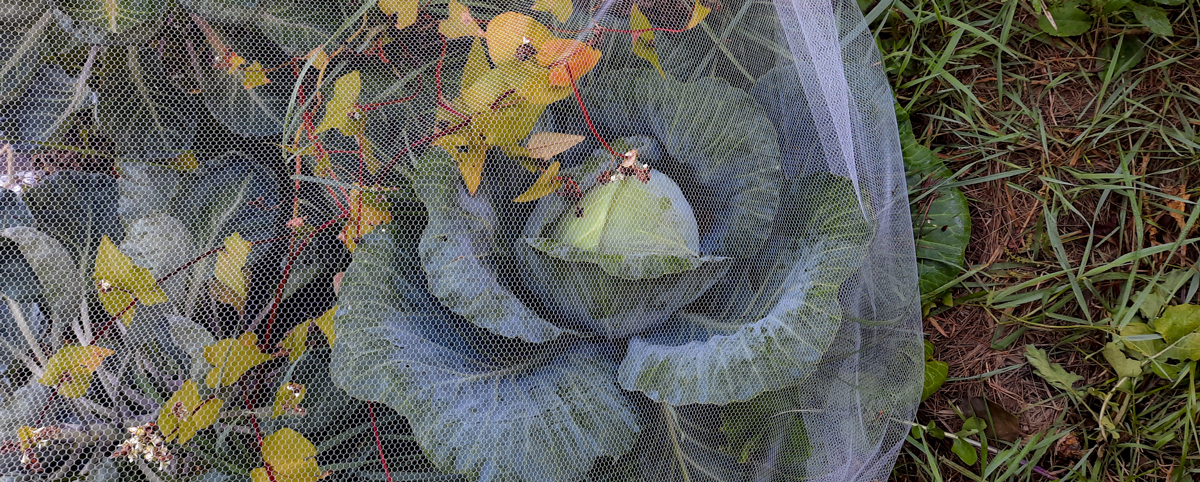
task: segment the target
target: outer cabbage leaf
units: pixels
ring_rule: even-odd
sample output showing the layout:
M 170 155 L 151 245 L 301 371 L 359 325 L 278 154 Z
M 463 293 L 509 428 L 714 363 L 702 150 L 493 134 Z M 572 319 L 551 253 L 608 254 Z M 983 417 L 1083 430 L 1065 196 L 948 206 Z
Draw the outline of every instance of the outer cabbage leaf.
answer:
M 91 92 L 86 85 L 74 78 L 57 65 L 42 63 L 28 78 L 26 87 L 11 104 L 0 107 L 0 130 L 18 151 L 30 151 L 36 148 L 37 144 L 51 139 L 74 113 L 78 112 L 85 104 Z M 21 77 L 23 73 L 12 73 L 16 77 Z
M 266 136 L 281 133 L 284 127 L 285 110 L 290 98 L 293 81 L 290 69 L 281 69 L 265 74 L 271 82 L 251 89 L 245 88 L 242 75 L 204 64 L 194 65 L 188 70 L 201 87 L 205 105 L 214 117 L 235 133 L 244 136 Z M 281 64 L 290 58 L 263 36 L 233 28 L 212 25 L 215 32 L 228 47 L 245 59 L 247 64 L 256 61 L 268 66 Z
M 273 0 L 266 3 L 255 16 L 255 22 L 261 32 L 274 41 L 286 52 L 292 55 L 302 56 L 329 40 L 341 24 L 354 11 L 347 11 L 341 7 L 348 4 L 344 2 L 332 2 L 301 0 Z
M 428 151 L 414 170 L 413 189 L 426 207 L 429 221 L 421 237 L 419 248 L 421 263 L 427 274 L 429 290 L 447 307 L 474 324 L 500 335 L 536 343 L 557 339 L 565 331 L 542 318 L 499 281 L 492 261 L 496 247 L 497 214 L 490 201 L 497 197 L 488 181 L 473 196 L 467 193 L 453 158 L 442 149 L 436 148 Z
M 24 193 L 23 198 L 35 218 L 35 228 L 55 238 L 68 248 L 80 269 L 90 277 L 91 269 L 101 237 L 106 235 L 115 243 L 120 243 L 124 237 L 124 231 L 118 217 L 118 193 L 116 180 L 109 176 L 75 171 L 63 171 L 31 187 Z
M 794 65 L 786 64 L 775 68 L 759 79 L 751 92 L 755 99 L 765 110 L 769 118 L 774 120 L 781 146 L 781 163 L 784 174 L 790 178 L 802 172 L 808 173 L 828 171 L 823 150 L 818 147 L 822 145 L 818 135 L 798 73 Z
M 109 46 L 103 63 L 113 70 L 106 75 L 99 91 L 100 102 L 97 107 L 96 115 L 101 127 L 110 137 L 116 153 L 123 158 L 137 160 L 151 160 L 175 157 L 192 147 L 196 127 L 194 105 L 190 99 L 168 82 L 169 77 L 162 67 L 162 63 L 154 60 L 155 50 L 130 46 Z
M 590 83 L 586 100 L 596 124 L 612 138 L 647 135 L 655 137 L 667 155 L 652 167 L 664 172 L 679 184 L 689 199 L 701 226 L 700 252 L 708 255 L 745 259 L 757 251 L 767 237 L 779 203 L 780 156 L 775 129 L 763 111 L 748 94 L 716 78 L 705 78 L 691 84 L 663 78 L 653 70 L 632 69 L 613 72 Z M 625 86 L 614 90 L 613 85 Z
M 652 332 L 632 339 L 618 376 L 622 387 L 643 392 L 652 399 L 678 405 L 694 403 L 721 404 L 747 400 L 763 392 L 794 386 L 811 374 L 833 341 L 843 317 L 837 294 L 841 283 L 855 271 L 866 254 L 870 231 L 860 212 L 848 180 L 826 174 L 800 177 L 786 184 L 784 202 L 769 241 L 759 254 L 736 267 L 706 298 L 675 315 L 670 322 Z
M 693 269 L 646 279 L 627 279 L 607 274 L 599 263 L 568 261 L 536 249 L 553 222 L 563 216 L 573 215 L 574 205 L 560 196 L 546 196 L 541 199 L 526 221 L 523 236 L 528 242 L 517 246 L 525 275 L 522 280 L 557 317 L 588 328 L 611 339 L 623 338 L 664 322 L 675 312 L 701 295 L 728 271 L 732 263 L 705 256 Z M 585 191 L 595 185 L 596 175 L 608 166 L 607 155 L 593 157 L 583 165 L 567 171 Z M 619 139 L 614 145 L 622 149 L 637 145 L 640 157 L 652 162 L 661 154 L 656 142 L 647 138 L 630 138 L 631 145 Z M 628 260 L 645 267 L 656 262 L 653 256 L 642 256 L 640 260 Z
M 536 345 L 491 335 L 441 307 L 422 287 L 421 273 L 411 241 L 405 242 L 398 226 L 383 225 L 364 237 L 345 276 L 340 293 L 334 345 L 330 373 L 336 385 L 357 398 L 384 403 L 408 418 L 414 437 L 432 463 L 444 471 L 468 474 L 490 481 L 570 481 L 587 472 L 598 456 L 620 457 L 632 447 L 639 429 L 635 416 L 623 392 L 613 382 L 615 366 L 613 346 L 582 341 Z

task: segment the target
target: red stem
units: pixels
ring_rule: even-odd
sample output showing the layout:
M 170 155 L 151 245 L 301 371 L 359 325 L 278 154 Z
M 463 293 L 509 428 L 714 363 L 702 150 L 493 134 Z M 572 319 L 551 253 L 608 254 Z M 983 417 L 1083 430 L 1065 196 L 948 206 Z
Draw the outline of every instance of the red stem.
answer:
M 593 134 L 614 158 L 614 159 L 623 157 L 616 153 L 605 140 L 600 135 L 594 126 L 591 120 L 580 93 L 577 87 L 575 79 L 568 62 L 566 69 L 571 82 L 571 87 L 580 108 L 582 112 L 587 125 Z
M 245 384 L 241 384 L 243 398 L 249 415 L 252 426 L 255 432 L 256 439 L 260 454 L 262 453 L 263 437 L 255 414 L 253 410 L 253 405 L 246 391 Z M 271 482 L 276 482 L 275 476 L 271 464 L 267 462 L 264 457 L 263 461 L 265 469 Z
M 392 482 L 389 469 L 384 455 L 379 433 L 373 410 L 373 403 L 369 401 L 367 403 L 368 411 L 370 416 L 375 442 L 387 482 Z

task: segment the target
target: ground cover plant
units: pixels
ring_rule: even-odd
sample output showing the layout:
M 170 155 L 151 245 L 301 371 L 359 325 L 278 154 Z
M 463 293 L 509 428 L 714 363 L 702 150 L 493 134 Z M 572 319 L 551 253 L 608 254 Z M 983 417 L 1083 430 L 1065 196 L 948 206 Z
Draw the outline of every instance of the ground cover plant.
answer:
M 944 265 L 950 273 L 923 287 L 928 345 L 927 395 L 905 449 L 893 477 L 898 480 L 1193 480 L 1197 467 L 1195 312 L 1197 301 L 1195 180 L 1200 119 L 1200 39 L 1194 1 L 976 2 L 906 1 L 862 6 L 876 15 L 875 30 L 900 108 L 911 121 L 914 148 L 906 148 L 915 225 L 927 232 L 970 226 L 964 259 L 948 257 L 946 233 L 924 243 L 918 227 L 918 250 L 932 250 L 920 263 Z M 923 147 L 947 168 L 931 183 L 927 171 Z M 951 222 L 955 202 L 957 188 L 969 213 L 969 224 Z
M 920 303 L 901 153 L 916 159 L 910 180 L 930 187 L 953 177 L 897 116 L 867 25 L 853 2 L 816 2 L 806 8 L 760 1 L 533 2 L 216 0 L 49 0 L 0 4 L 0 133 L 4 191 L 0 189 L 0 430 L 0 471 L 5 477 L 56 480 L 388 480 L 579 481 L 871 479 L 889 472 L 919 398 L 923 365 L 941 366 L 922 350 L 917 322 Z M 931 245 L 921 270 L 930 289 L 954 279 L 968 231 L 962 195 L 945 188 L 927 215 L 961 224 L 920 234 Z

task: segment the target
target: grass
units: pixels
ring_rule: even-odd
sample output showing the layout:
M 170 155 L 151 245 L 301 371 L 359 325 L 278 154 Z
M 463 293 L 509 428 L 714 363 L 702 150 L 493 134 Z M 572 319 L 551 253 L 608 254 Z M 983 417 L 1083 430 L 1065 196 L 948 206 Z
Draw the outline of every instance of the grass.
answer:
M 1133 380 L 1118 378 L 1101 350 L 1130 324 L 1155 318 L 1158 304 L 1194 303 L 1199 281 L 1196 194 L 1200 179 L 1200 7 L 1190 1 L 1165 8 L 1175 35 L 1154 36 L 1129 13 L 1099 19 L 1083 36 L 1056 39 L 1039 30 L 1035 9 L 1028 0 L 896 0 L 875 24 L 884 61 L 900 105 L 910 113 L 918 139 L 937 153 L 954 173 L 970 201 L 973 231 L 963 280 L 950 288 L 952 303 L 938 302 L 925 319 L 925 330 L 938 358 L 950 364 L 949 381 L 919 408 L 918 422 L 954 432 L 963 424 L 958 404 L 978 396 L 1019 417 L 1022 437 L 1012 443 L 968 437 L 993 447 L 978 463 L 968 465 L 951 451 L 951 441 L 918 434 L 909 438 L 892 477 L 897 480 L 1191 480 L 1200 470 L 1200 406 L 1195 389 L 1196 363 L 1187 364 L 1170 380 L 1149 373 Z M 1046 381 L 1026 362 L 1026 344 L 1047 351 L 1050 361 L 1082 377 L 1069 392 Z M 1134 55 L 1143 42 L 1143 59 Z

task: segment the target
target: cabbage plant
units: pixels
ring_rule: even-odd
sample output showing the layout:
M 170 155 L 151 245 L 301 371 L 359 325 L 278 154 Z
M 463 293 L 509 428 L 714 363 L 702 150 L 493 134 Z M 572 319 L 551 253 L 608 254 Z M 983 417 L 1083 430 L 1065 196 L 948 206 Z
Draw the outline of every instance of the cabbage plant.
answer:
M 464 184 L 457 164 L 448 151 L 433 147 L 412 162 L 410 182 L 425 215 L 423 224 L 382 224 L 362 240 L 342 283 L 330 371 L 334 384 L 357 398 L 384 403 L 404 416 L 424 454 L 438 469 L 490 480 L 578 480 L 605 463 L 625 467 L 602 472 L 643 477 L 687 467 L 724 467 L 747 478 L 752 466 L 742 463 L 754 443 L 737 438 L 737 419 L 813 375 L 844 319 L 838 291 L 865 257 L 869 228 L 849 181 L 829 174 L 783 176 L 775 127 L 749 94 L 714 77 L 683 84 L 648 70 L 622 70 L 594 80 L 593 87 L 621 80 L 623 89 L 588 88 L 583 96 L 598 130 L 609 137 L 620 158 L 603 149 L 566 152 L 562 174 L 578 183 L 578 193 L 545 196 L 533 203 L 511 202 L 536 177 L 515 161 L 491 162 L 473 195 Z M 706 427 L 737 448 L 720 450 L 694 432 Z M 654 443 L 658 468 L 643 466 Z

